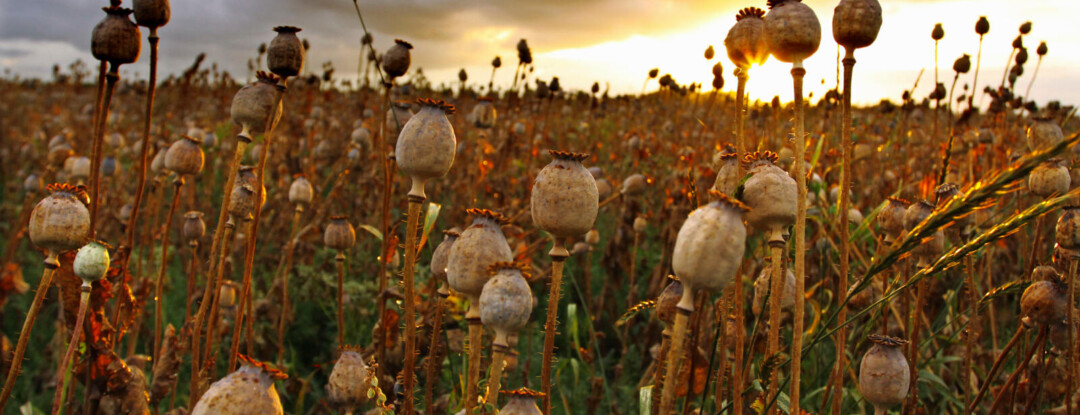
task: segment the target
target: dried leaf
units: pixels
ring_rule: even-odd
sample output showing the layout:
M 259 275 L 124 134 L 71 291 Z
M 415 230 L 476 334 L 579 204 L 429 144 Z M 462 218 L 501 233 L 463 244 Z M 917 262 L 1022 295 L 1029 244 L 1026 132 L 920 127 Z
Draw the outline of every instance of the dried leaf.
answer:
M 29 284 L 24 281 L 21 267 L 16 262 L 9 262 L 0 269 L 0 307 L 6 304 L 8 297 L 14 294 L 23 294 L 27 292 L 29 288 Z
M 175 327 L 170 323 L 165 331 L 160 352 L 158 356 L 158 360 L 154 362 L 152 383 L 150 389 L 150 401 L 152 405 L 156 405 L 160 400 L 168 395 L 172 390 L 178 379 L 179 371 L 181 364 L 180 349 Z

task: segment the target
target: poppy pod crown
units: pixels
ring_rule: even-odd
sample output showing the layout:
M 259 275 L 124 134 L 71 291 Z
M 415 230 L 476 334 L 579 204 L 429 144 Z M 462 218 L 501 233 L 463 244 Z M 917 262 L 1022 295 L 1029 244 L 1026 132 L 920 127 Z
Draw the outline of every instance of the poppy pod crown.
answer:
M 753 7 L 747 7 L 739 11 L 736 16 L 736 22 L 740 21 L 746 18 L 763 18 L 765 14 L 765 11 L 759 8 Z
M 508 270 L 517 271 L 527 280 L 531 278 L 531 268 L 524 264 L 517 262 L 496 262 L 488 267 L 488 273 L 493 276 L 501 271 Z
M 526 388 L 525 387 L 514 390 L 503 390 L 499 392 L 505 396 L 532 399 L 536 399 L 541 398 L 546 395 L 544 393 Z
M 445 101 L 428 98 L 417 98 L 415 101 L 417 104 L 423 107 L 433 107 L 442 110 L 445 114 L 449 115 L 453 114 L 456 110 L 454 105 L 446 103 Z M 409 105 L 406 101 L 404 105 Z
M 877 334 L 872 334 L 868 336 L 868 339 L 876 344 L 892 347 L 899 347 L 905 345 L 909 343 L 909 341 L 903 339 Z
M 707 192 L 716 199 L 715 202 L 738 210 L 742 213 L 750 212 L 752 209 L 740 201 L 722 192 L 712 189 Z
M 243 361 L 245 364 L 253 366 L 260 369 L 265 372 L 267 376 L 274 380 L 283 380 L 288 379 L 289 376 L 281 370 L 271 367 L 267 363 L 256 360 L 253 358 L 239 353 L 237 356 L 239 360 Z
M 589 158 L 590 155 L 586 153 L 578 153 L 565 151 L 555 150 L 550 150 L 549 152 L 552 156 L 554 158 L 558 160 L 578 162 L 581 162 Z
M 764 163 L 775 164 L 779 161 L 779 155 L 771 151 L 755 151 L 757 152 L 748 153 L 744 156 L 743 160 L 744 166 L 751 167 Z
M 487 209 L 475 208 L 470 208 L 466 210 L 466 214 L 473 216 L 477 218 L 485 218 L 493 221 L 501 225 L 505 225 L 510 223 L 509 219 L 504 216 L 500 213 L 492 210 Z

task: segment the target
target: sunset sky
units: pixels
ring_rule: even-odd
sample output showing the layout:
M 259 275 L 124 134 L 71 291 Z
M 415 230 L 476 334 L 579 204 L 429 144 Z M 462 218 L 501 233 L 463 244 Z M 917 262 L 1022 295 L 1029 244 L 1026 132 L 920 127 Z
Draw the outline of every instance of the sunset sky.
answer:
M 524 37 L 532 48 L 537 78 L 559 77 L 564 88 L 587 89 L 595 80 L 615 93 L 639 93 L 648 70 L 656 66 L 682 84 L 711 81 L 710 67 L 718 59 L 724 64 L 727 91 L 735 84 L 722 43 L 738 9 L 749 6 L 765 7 L 764 1 L 695 0 L 689 1 L 641 0 L 364 0 L 359 3 L 378 50 L 384 50 L 398 37 L 413 43 L 413 70 L 421 67 L 432 82 L 456 82 L 458 70 L 465 67 L 471 84 L 486 85 L 494 56 L 501 56 L 504 64 L 495 77 L 498 84 L 509 85 L 517 59 L 514 45 Z M 999 85 L 1019 24 L 1030 19 L 1034 30 L 1024 39 L 1031 57 L 1018 84 L 1020 92 L 1026 89 L 1036 65 L 1035 47 L 1044 40 L 1050 48 L 1031 94 L 1040 103 L 1055 99 L 1068 103 L 1080 103 L 1080 54 L 1080 26 L 1071 20 L 1078 6 L 1066 0 L 883 0 L 884 22 L 876 44 L 856 52 L 854 101 L 872 104 L 883 98 L 897 100 L 903 90 L 911 88 L 921 68 L 925 69 L 917 97 L 928 95 L 934 80 L 934 44 L 929 34 L 935 23 L 943 23 L 946 35 L 940 45 L 940 78 L 947 88 L 953 79 L 952 62 L 965 52 L 972 56 L 973 67 L 979 44 L 973 26 L 980 15 L 987 15 L 992 27 L 984 42 L 979 85 Z M 161 71 L 178 74 L 201 52 L 242 81 L 247 75 L 247 59 L 252 58 L 258 45 L 273 38 L 272 26 L 287 24 L 303 27 L 301 35 L 312 42 L 308 63 L 313 71 L 321 71 L 321 62 L 332 61 L 338 77 L 355 77 L 362 31 L 350 0 L 173 0 L 173 20 L 161 30 Z M 54 62 L 64 66 L 78 58 L 90 62 L 89 34 L 104 14 L 99 9 L 107 0 L 0 0 L 0 67 L 25 76 L 48 77 Z M 818 96 L 836 84 L 837 47 L 831 36 L 832 11 L 838 0 L 806 0 L 822 22 L 823 36 L 820 50 L 807 61 L 807 92 Z M 748 90 L 752 98 L 769 99 L 776 94 L 786 101 L 791 99 L 790 66 L 772 59 L 762 67 L 752 69 Z M 138 63 L 124 67 L 126 77 L 146 77 L 146 52 Z M 713 62 L 705 61 L 703 51 L 711 44 L 718 50 Z M 960 78 L 957 91 L 971 81 L 971 73 Z

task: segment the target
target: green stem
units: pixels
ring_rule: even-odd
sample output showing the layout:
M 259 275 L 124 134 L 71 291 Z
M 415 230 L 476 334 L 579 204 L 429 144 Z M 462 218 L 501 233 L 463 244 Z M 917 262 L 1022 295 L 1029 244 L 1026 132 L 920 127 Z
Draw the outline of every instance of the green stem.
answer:
M 67 389 L 68 380 L 70 373 L 69 368 L 74 357 L 75 351 L 81 337 L 83 323 L 88 306 L 91 289 L 90 282 L 84 281 L 80 288 L 80 302 L 75 325 L 72 328 L 72 335 L 58 371 L 56 378 L 59 382 L 55 392 L 52 410 L 52 415 L 58 415 L 63 405 L 63 397 L 64 393 Z

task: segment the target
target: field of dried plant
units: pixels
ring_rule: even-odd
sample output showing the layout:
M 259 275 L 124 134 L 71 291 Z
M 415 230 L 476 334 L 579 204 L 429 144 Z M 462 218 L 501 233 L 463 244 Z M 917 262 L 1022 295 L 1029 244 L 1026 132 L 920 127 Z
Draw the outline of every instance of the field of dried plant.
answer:
M 1080 262 L 1080 122 L 1072 105 L 1027 99 L 1048 46 L 1026 49 L 1031 22 L 1020 26 L 1001 85 L 976 90 L 988 19 L 971 16 L 980 48 L 911 82 L 936 82 L 931 96 L 883 97 L 879 105 L 851 107 L 856 50 L 872 46 L 884 18 L 878 0 L 840 0 L 830 24 L 799 0 L 772 0 L 740 11 L 722 45 L 702 45 L 714 76 L 712 85 L 682 84 L 659 68 L 644 74 L 643 94 L 615 95 L 601 89 L 567 90 L 555 79 L 537 79 L 528 41 L 492 61 L 491 81 L 471 79 L 463 68 L 455 85 L 433 85 L 410 61 L 423 52 L 404 40 L 377 51 L 356 1 L 357 25 L 364 32 L 358 78 L 343 79 L 326 63 L 319 74 L 305 58 L 311 46 L 296 26 L 264 27 L 268 43 L 254 46 L 246 81 L 198 58 L 184 73 L 157 79 L 158 29 L 170 21 L 168 0 L 134 0 L 130 11 L 113 0 L 91 35 L 98 73 L 82 62 L 55 68 L 53 79 L 0 79 L 0 328 L 0 413 L 139 414 L 551 414 L 839 414 L 1080 413 L 1077 266 Z M 822 97 L 803 96 L 804 62 L 830 30 L 844 50 L 843 81 Z M 792 84 L 792 93 L 766 102 L 747 99 L 746 91 L 763 82 Z M 754 67 L 791 64 L 791 78 L 754 79 Z M 149 81 L 122 80 L 120 66 L 149 64 Z M 927 22 L 926 48 L 948 41 L 942 26 Z M 496 85 L 495 72 L 513 70 L 513 84 Z

